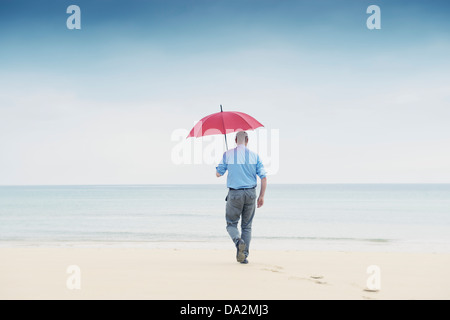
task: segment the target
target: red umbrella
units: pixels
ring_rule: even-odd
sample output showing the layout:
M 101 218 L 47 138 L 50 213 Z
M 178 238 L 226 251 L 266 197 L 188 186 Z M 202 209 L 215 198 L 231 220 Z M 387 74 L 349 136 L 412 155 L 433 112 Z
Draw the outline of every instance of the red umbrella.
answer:
M 192 129 L 187 138 L 192 137 L 199 137 L 209 135 L 224 134 L 225 138 L 227 151 L 228 149 L 226 134 L 238 131 L 254 130 L 259 127 L 263 127 L 263 125 L 255 119 L 249 115 L 241 112 L 233 111 L 222 111 L 222 105 L 220 105 L 221 111 L 207 116 L 201 119 Z

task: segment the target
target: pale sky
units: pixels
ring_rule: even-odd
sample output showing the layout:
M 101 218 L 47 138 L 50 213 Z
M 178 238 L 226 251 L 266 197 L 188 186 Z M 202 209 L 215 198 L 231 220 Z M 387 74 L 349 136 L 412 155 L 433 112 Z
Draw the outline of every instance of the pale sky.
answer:
M 249 113 L 266 127 L 250 133 L 250 148 L 257 150 L 257 139 L 264 129 L 269 136 L 274 131 L 278 132 L 278 169 L 267 177 L 271 183 L 450 183 L 450 22 L 448 15 L 450 4 L 446 1 L 306 1 L 248 0 L 136 1 L 75 1 L 81 8 L 81 30 L 68 30 L 66 8 L 74 1 L 0 1 L 0 185 L 105 184 L 226 183 L 216 178 L 214 164 L 176 164 L 171 157 L 178 142 L 172 140 L 174 132 L 189 131 L 197 120 L 218 110 L 221 103 L 225 110 Z M 377 4 L 381 9 L 381 30 L 370 30 L 366 28 L 367 6 Z M 229 135 L 230 147 L 235 136 Z

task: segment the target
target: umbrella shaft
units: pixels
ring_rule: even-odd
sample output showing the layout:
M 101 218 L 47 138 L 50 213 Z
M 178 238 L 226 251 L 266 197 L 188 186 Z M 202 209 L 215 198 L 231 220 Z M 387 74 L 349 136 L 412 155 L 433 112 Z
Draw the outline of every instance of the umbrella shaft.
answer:
M 228 150 L 227 138 L 226 134 L 224 134 L 226 146 L 226 150 Z

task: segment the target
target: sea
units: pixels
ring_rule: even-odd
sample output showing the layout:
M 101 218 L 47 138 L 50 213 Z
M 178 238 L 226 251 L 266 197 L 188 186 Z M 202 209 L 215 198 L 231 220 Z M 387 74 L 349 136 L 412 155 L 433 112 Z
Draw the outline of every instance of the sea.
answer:
M 235 249 L 226 231 L 225 212 L 227 189 L 222 185 L 102 185 L 70 186 L 0 186 L 0 247 L 123 247 Z M 450 253 L 450 184 L 269 184 L 266 193 L 264 206 L 256 210 L 253 225 L 251 250 L 358 251 L 407 252 Z

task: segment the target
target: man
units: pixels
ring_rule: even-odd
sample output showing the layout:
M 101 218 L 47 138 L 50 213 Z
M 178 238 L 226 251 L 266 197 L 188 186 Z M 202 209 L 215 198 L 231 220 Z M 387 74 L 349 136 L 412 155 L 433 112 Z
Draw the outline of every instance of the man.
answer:
M 251 239 L 251 234 L 252 222 L 255 212 L 257 175 L 261 180 L 261 188 L 256 207 L 260 208 L 264 203 L 264 197 L 267 184 L 266 173 L 258 155 L 247 148 L 248 140 L 247 132 L 241 131 L 236 134 L 236 140 L 237 147 L 225 152 L 221 161 L 216 168 L 216 176 L 221 177 L 228 169 L 227 184 L 229 191 L 226 200 L 226 214 L 227 230 L 237 249 L 237 261 L 244 264 L 248 263 L 249 248 Z M 241 225 L 241 236 L 237 227 L 240 218 L 242 218 Z

